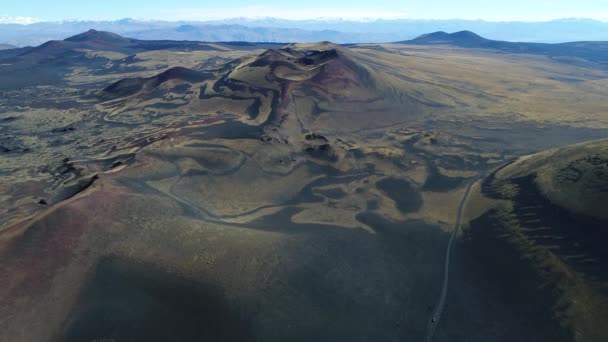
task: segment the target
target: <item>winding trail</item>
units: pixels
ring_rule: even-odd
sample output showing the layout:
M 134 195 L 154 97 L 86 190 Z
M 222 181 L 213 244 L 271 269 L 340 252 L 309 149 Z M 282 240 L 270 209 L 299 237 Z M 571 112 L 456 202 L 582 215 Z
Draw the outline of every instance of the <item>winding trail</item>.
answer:
M 447 248 L 445 257 L 443 281 L 442 288 L 438 302 L 432 315 L 428 322 L 427 328 L 427 332 L 425 340 L 427 342 L 432 342 L 435 332 L 440 320 L 445 304 L 446 295 L 447 295 L 449 275 L 449 266 L 452 246 L 461 225 L 462 212 L 467 199 L 470 193 L 472 186 L 477 182 L 478 178 L 476 178 L 469 183 L 463 196 L 462 197 L 457 210 L 457 216 Z

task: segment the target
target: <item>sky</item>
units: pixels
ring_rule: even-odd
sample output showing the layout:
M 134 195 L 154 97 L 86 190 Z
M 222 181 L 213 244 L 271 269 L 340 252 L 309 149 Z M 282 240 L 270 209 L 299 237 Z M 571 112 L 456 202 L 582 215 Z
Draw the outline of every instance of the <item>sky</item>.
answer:
M 208 20 L 241 17 L 274 17 L 288 19 L 340 18 L 347 19 L 381 18 L 392 19 L 463 19 L 495 21 L 544 21 L 562 18 L 587 18 L 608 21 L 608 0 L 415 0 L 299 0 L 295 1 L 283 0 L 212 0 L 75 0 L 0 0 L 0 22 L 28 23 L 38 21 L 55 21 L 76 19 L 83 20 L 113 20 L 125 18 L 146 19 L 157 19 L 170 21 L 183 20 Z

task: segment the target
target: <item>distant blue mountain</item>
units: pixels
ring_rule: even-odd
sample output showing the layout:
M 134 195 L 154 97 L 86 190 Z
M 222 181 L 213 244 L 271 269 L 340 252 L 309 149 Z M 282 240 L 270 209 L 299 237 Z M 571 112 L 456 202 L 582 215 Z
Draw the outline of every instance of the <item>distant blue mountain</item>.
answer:
M 555 43 L 511 42 L 487 39 L 467 30 L 452 33 L 448 33 L 441 31 L 422 35 L 414 39 L 400 42 L 397 43 L 420 45 L 448 45 L 466 48 L 487 49 L 516 54 L 531 54 L 542 55 L 558 59 L 564 62 L 578 64 L 583 64 L 590 62 L 602 67 L 608 68 L 608 42 L 598 41 L 581 41 L 565 43 Z
M 545 22 L 495 22 L 463 20 L 383 20 L 361 21 L 331 19 L 307 20 L 288 20 L 275 18 L 253 19 L 239 18 L 201 22 L 142 21 L 127 18 L 114 21 L 78 21 L 44 22 L 26 25 L 12 24 L 0 24 L 0 43 L 22 46 L 34 46 L 50 40 L 63 39 L 91 29 L 114 32 L 128 38 L 212 41 L 301 42 L 330 40 L 337 43 L 388 42 L 409 40 L 426 33 L 440 31 L 454 32 L 466 30 L 475 32 L 491 40 L 554 43 L 576 41 L 608 41 L 608 23 L 589 19 L 563 19 Z

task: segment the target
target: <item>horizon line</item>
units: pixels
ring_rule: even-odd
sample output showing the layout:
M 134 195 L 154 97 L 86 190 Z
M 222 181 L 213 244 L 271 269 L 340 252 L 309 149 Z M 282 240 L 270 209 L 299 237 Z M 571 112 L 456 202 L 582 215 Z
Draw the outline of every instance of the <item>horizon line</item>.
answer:
M 291 22 L 314 21 L 338 21 L 349 22 L 372 23 L 376 21 L 462 21 L 477 22 L 500 23 L 546 23 L 558 21 L 577 20 L 584 20 L 608 23 L 608 19 L 604 19 L 585 17 L 558 17 L 550 19 L 539 19 L 535 20 L 517 19 L 505 19 L 463 18 L 421 18 L 403 17 L 399 18 L 381 17 L 369 17 L 353 18 L 331 17 L 292 18 L 288 18 L 269 16 L 244 16 L 217 18 L 183 19 L 168 20 L 152 18 L 140 18 L 126 17 L 114 19 L 105 18 L 101 19 L 68 18 L 56 20 L 39 19 L 34 17 L 20 16 L 0 16 L 0 24 L 4 24 L 21 25 L 25 26 L 34 24 L 49 23 L 88 22 L 116 22 L 129 20 L 138 22 L 197 23 L 209 23 L 213 22 L 237 20 L 246 21 L 279 20 Z

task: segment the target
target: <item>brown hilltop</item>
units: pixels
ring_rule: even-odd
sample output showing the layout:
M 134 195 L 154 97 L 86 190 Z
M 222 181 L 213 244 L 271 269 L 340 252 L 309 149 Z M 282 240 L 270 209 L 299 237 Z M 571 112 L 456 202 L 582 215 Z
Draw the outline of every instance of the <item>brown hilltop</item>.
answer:
M 255 79 L 242 78 L 247 71 L 247 68 L 265 67 L 270 69 L 266 78 L 278 83 L 285 82 L 301 83 L 321 89 L 328 93 L 338 92 L 340 89 L 333 88 L 338 85 L 330 82 L 343 82 L 344 86 L 369 88 L 371 91 L 375 84 L 371 82 L 371 71 L 358 60 L 356 55 L 346 49 L 333 43 L 325 42 L 317 44 L 291 44 L 281 49 L 275 50 L 268 50 L 252 60 L 247 61 L 236 67 L 231 74 L 231 78 L 247 82 L 254 83 Z M 323 87 L 319 87 L 321 83 L 326 85 Z
M 173 68 L 159 75 L 145 79 L 124 79 L 102 90 L 102 99 L 114 99 L 137 95 L 126 101 L 131 112 L 143 103 L 159 97 L 181 96 L 185 93 L 192 94 L 184 98 L 189 108 L 208 112 L 223 111 L 228 107 L 249 124 L 280 123 L 285 120 L 286 115 L 297 113 L 299 129 L 310 130 L 317 120 L 321 124 L 313 130 L 344 128 L 344 120 L 348 120 L 351 125 L 368 125 L 372 115 L 383 118 L 390 123 L 421 111 L 425 101 L 415 92 L 412 83 L 401 89 L 393 87 L 390 81 L 384 82 L 391 76 L 368 61 L 365 56 L 341 46 L 328 42 L 315 44 L 291 44 L 279 49 L 270 49 L 258 55 L 237 59 L 218 69 L 206 70 L 202 74 L 198 71 Z M 174 80 L 170 86 L 165 86 L 166 80 Z M 334 113 L 338 120 L 329 120 Z M 359 116 L 370 117 L 362 121 Z M 352 120 L 347 118 L 352 114 Z
M 135 47 L 137 41 L 133 39 L 125 38 L 119 35 L 113 33 L 102 31 L 97 31 L 92 29 L 88 31 L 62 40 L 51 40 L 41 45 L 25 51 L 21 56 L 23 57 L 30 56 L 38 56 L 45 57 L 58 55 L 62 53 L 72 52 L 78 49 L 83 49 L 99 51 L 126 51 Z
M 91 28 L 89 31 L 70 37 L 64 40 L 70 42 L 98 42 L 117 43 L 129 44 L 135 40 L 126 38 L 114 33 L 103 31 L 98 31 Z
M 195 50 L 200 51 L 218 51 L 221 49 L 232 49 L 231 45 L 222 43 L 212 44 L 195 41 L 142 40 L 135 39 L 124 37 L 114 33 L 91 29 L 87 31 L 67 38 L 63 40 L 52 40 L 35 47 L 30 47 L 15 49 L 15 54 L 6 59 L 13 62 L 17 61 L 22 62 L 42 60 L 53 58 L 63 58 L 67 56 L 74 58 L 81 57 L 85 53 L 81 50 L 102 51 L 110 51 L 131 54 L 146 51 L 152 51 L 169 49 L 173 49 L 191 51 Z M 221 48 L 217 48 L 221 45 L 225 45 Z
M 173 80 L 177 80 L 189 83 L 194 83 L 201 82 L 209 78 L 210 74 L 193 70 L 188 68 L 180 67 L 174 67 L 154 76 L 146 78 L 139 77 L 137 78 L 126 78 L 114 83 L 102 90 L 101 94 L 102 98 L 106 100 L 129 96 L 155 88 L 164 83 Z

